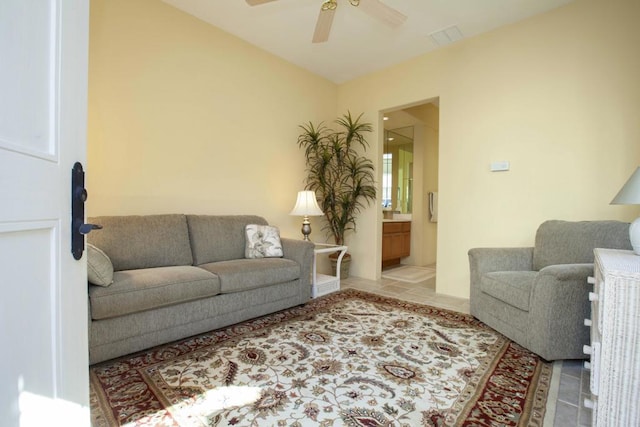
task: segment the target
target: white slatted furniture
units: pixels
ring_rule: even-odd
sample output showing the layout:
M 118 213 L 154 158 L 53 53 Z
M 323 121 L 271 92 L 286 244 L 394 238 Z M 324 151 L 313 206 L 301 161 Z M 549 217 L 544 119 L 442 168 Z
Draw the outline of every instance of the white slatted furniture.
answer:
M 640 257 L 631 251 L 607 249 L 595 249 L 594 278 L 590 278 L 589 282 L 594 284 L 594 291 L 589 295 L 592 311 L 592 319 L 586 319 L 585 324 L 591 327 L 591 346 L 585 346 L 585 353 L 591 355 L 591 361 L 584 365 L 590 368 L 590 383 L 591 399 L 585 400 L 585 406 L 593 408 L 592 423 L 594 427 L 618 427 L 640 426 Z
M 314 298 L 340 290 L 340 273 L 341 261 L 347 250 L 347 246 L 341 246 L 329 244 L 314 243 L 315 247 L 314 251 L 314 255 L 312 283 L 312 298 Z M 336 271 L 336 276 L 321 274 L 317 274 L 317 255 L 321 253 L 332 253 L 334 252 L 340 252 L 337 260 Z

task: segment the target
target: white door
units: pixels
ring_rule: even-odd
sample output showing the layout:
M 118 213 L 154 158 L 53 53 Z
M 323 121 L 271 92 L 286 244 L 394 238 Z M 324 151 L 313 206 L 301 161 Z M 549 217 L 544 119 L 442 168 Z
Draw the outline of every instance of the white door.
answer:
M 74 162 L 85 160 L 89 0 L 0 0 L 0 426 L 89 425 L 86 256 L 79 261 L 74 261 L 70 246 L 71 171 Z

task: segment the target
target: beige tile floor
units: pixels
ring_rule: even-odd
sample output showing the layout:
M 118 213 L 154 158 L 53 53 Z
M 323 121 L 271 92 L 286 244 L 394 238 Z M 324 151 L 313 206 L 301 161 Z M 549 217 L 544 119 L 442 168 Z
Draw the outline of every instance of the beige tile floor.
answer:
M 580 361 L 556 361 L 554 365 L 554 373 L 547 408 L 547 416 L 544 423 L 544 427 L 578 427 L 589 426 L 591 422 L 591 412 L 583 407 L 580 402 L 585 396 L 585 390 L 588 386 L 588 372 L 583 369 Z M 341 279 L 341 289 L 352 288 L 385 296 L 469 314 L 470 312 L 469 300 L 435 293 L 435 277 L 419 283 L 410 283 L 384 278 L 376 281 L 353 277 Z
M 469 300 L 435 293 L 435 277 L 419 283 L 409 283 L 385 278 L 375 281 L 353 277 L 341 280 L 341 289 L 352 288 L 394 298 L 400 299 L 411 302 L 419 303 L 452 310 L 468 314 L 470 313 Z

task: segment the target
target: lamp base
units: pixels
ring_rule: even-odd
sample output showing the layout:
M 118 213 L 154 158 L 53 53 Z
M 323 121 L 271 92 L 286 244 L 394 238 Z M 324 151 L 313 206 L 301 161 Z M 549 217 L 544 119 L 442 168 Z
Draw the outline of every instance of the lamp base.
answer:
M 311 232 L 311 228 L 310 223 L 308 216 L 304 216 L 301 231 L 303 235 L 303 240 L 307 241 L 311 241 L 310 240 L 309 236 Z
M 633 250 L 636 255 L 640 255 L 640 217 L 630 224 L 629 230 L 629 234 L 631 243 Z

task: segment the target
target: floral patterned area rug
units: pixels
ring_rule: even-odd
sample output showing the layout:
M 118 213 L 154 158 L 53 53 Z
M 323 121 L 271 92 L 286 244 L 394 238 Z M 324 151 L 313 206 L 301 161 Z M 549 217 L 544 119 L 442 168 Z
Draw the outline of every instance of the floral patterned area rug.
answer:
M 552 366 L 468 315 L 382 297 L 354 290 L 346 290 L 314 300 L 305 305 L 91 367 L 91 414 L 94 427 L 125 425 L 130 426 L 465 426 L 542 426 L 552 370 Z

